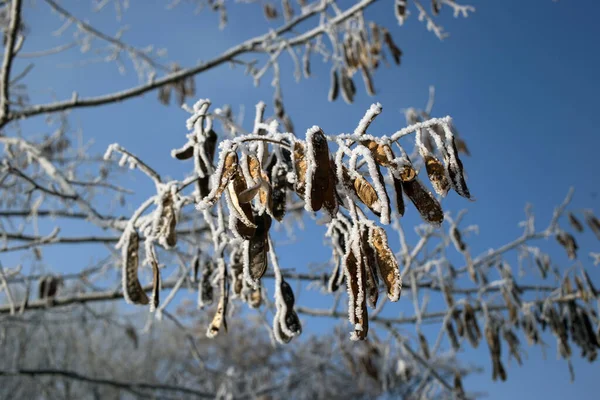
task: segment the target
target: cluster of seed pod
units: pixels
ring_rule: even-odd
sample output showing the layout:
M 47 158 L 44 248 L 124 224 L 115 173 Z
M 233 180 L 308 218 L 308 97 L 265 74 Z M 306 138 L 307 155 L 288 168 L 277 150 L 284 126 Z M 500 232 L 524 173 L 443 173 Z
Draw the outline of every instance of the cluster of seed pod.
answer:
M 562 229 L 558 228 L 556 234 L 556 239 L 558 242 L 565 250 L 569 259 L 573 260 L 577 258 L 578 245 L 574 236 Z M 600 241 L 600 220 L 590 211 L 586 210 L 584 213 L 585 220 L 588 226 Z M 584 232 L 584 227 L 583 225 L 573 212 L 569 212 L 567 215 L 570 226 L 578 233 Z

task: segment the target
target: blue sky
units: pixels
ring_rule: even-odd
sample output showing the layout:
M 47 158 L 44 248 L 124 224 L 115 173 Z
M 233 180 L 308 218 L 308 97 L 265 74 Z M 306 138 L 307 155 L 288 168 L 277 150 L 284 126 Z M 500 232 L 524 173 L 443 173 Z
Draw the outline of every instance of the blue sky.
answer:
M 452 193 L 444 202 L 445 210 L 469 209 L 464 223 L 480 225 L 480 235 L 468 238 L 474 255 L 510 241 L 522 233 L 517 223 L 522 220 L 525 203 L 533 203 L 540 227 L 545 227 L 555 206 L 564 198 L 570 185 L 576 187 L 573 209 L 591 208 L 600 213 L 595 193 L 599 182 L 592 163 L 600 146 L 597 120 L 600 60 L 597 41 L 600 30 L 596 20 L 600 7 L 595 1 L 508 0 L 502 1 L 471 2 L 478 10 L 468 19 L 454 19 L 446 8 L 440 22 L 451 34 L 442 43 L 417 20 L 415 9 L 403 27 L 399 27 L 391 11 L 391 2 L 378 2 L 366 14 L 367 19 L 389 27 L 403 53 L 402 67 L 380 68 L 374 75 L 376 96 L 366 96 L 361 81 L 357 81 L 358 93 L 355 104 L 328 103 L 329 67 L 313 56 L 313 78 L 296 83 L 293 78 L 289 56 L 283 55 L 283 93 L 286 107 L 299 134 L 312 125 L 319 125 L 329 134 L 351 131 L 372 102 L 381 102 L 384 110 L 370 130 L 375 135 L 389 134 L 406 125 L 401 109 L 412 106 L 425 107 L 429 85 L 435 85 L 437 93 L 433 116 L 451 115 L 473 156 L 463 159 L 475 202 L 469 202 Z M 123 39 L 134 46 L 168 47 L 168 58 L 186 66 L 211 57 L 242 40 L 265 31 L 262 13 L 256 6 L 241 4 L 231 8 L 228 27 L 219 33 L 217 16 L 207 11 L 195 16 L 185 2 L 174 10 L 164 11 L 163 2 L 133 3 L 121 22 L 132 26 Z M 72 128 L 82 128 L 85 139 L 94 139 L 93 152 L 103 153 L 107 145 L 116 141 L 144 159 L 163 174 L 181 179 L 192 165 L 171 159 L 168 152 L 184 143 L 186 113 L 175 106 L 165 107 L 159 104 L 154 91 L 141 98 L 101 108 L 80 109 L 70 114 Z M 591 398 L 599 366 L 575 358 L 576 381 L 570 385 L 565 362 L 557 361 L 554 338 L 547 336 L 547 356 L 544 360 L 539 348 L 526 348 L 528 356 L 524 366 L 508 365 L 508 383 L 491 383 L 487 347 L 481 344 L 478 351 L 467 351 L 462 359 L 484 365 L 486 372 L 465 382 L 471 390 L 488 392 L 491 399 L 520 398 L 533 394 L 546 399 Z M 82 59 L 80 52 L 74 50 L 38 61 L 27 80 L 33 101 L 51 101 L 50 87 L 58 99 L 68 98 L 75 89 L 81 97 L 103 94 L 135 85 L 138 79 L 129 64 L 127 73 L 121 76 L 113 64 L 93 64 L 78 69 L 62 65 Z M 236 110 L 245 106 L 247 128 L 252 121 L 255 103 L 263 99 L 271 107 L 270 73 L 265 76 L 257 88 L 239 67 L 222 66 L 196 78 L 197 97 L 210 98 L 217 107 L 227 102 Z M 281 245 L 278 250 L 283 265 L 302 270 L 308 263 L 328 262 L 329 252 L 321 246 L 323 229 L 309 222 L 294 244 Z M 56 18 L 49 18 L 46 4 L 38 1 L 35 7 L 26 9 L 25 19 L 33 31 L 23 51 L 41 50 L 65 42 L 46 33 L 61 26 Z M 63 2 L 77 16 L 88 16 L 92 24 L 111 34 L 119 27 L 110 8 L 98 14 L 89 14 L 89 1 Z M 598 250 L 599 242 L 589 232 L 580 238 L 580 260 L 589 267 L 596 282 L 600 282 L 600 267 L 593 267 L 587 253 Z M 153 187 L 139 174 L 125 180 L 141 193 L 128 199 L 128 205 L 134 209 Z M 540 244 L 563 270 L 570 265 L 561 249 L 552 241 Z M 56 264 L 47 267 L 61 271 L 64 257 L 58 249 L 45 252 Z M 96 254 L 83 250 L 71 257 L 85 261 L 99 258 L 106 253 L 102 250 Z M 47 132 L 40 117 L 26 125 L 33 132 Z M 389 312 L 412 311 L 407 299 L 391 306 Z M 409 208 L 403 223 L 408 227 L 419 221 L 414 209 Z M 321 320 L 309 319 L 306 332 L 322 331 Z M 302 292 L 300 301 L 319 306 L 312 293 Z M 19 60 L 16 71 L 23 67 L 28 60 Z M 83 229 L 73 223 L 72 233 Z

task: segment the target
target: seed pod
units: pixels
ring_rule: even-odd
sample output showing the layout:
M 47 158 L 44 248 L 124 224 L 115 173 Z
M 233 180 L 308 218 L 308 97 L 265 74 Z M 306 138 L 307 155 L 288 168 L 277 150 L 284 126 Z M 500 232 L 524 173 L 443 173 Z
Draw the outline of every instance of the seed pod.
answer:
M 506 381 L 506 374 L 505 370 L 501 361 L 501 343 L 499 337 L 499 329 L 496 323 L 493 323 L 487 320 L 485 327 L 485 333 L 492 361 L 493 370 L 492 377 L 493 381 L 496 381 L 498 377 L 503 381 Z
M 213 303 L 213 287 L 211 281 L 211 277 L 213 273 L 214 267 L 212 261 L 208 260 L 203 263 L 202 268 L 202 273 L 201 280 L 199 284 L 198 303 L 198 308 L 202 308 Z
M 336 217 L 339 207 L 338 198 L 338 194 L 336 189 L 337 179 L 335 171 L 335 164 L 331 158 L 329 162 L 328 183 L 327 188 L 324 193 L 323 201 L 323 205 L 332 219 Z
M 446 155 L 446 166 L 448 175 L 455 191 L 460 195 L 468 199 L 471 198 L 470 192 L 467 186 L 464 176 L 464 170 L 462 162 L 458 156 L 458 151 L 455 142 L 454 137 L 450 131 L 450 129 L 445 127 L 447 140 L 450 140 L 450 145 L 447 150 Z
M 465 243 L 463 242 L 462 237 L 462 236 L 456 225 L 452 225 L 451 229 L 450 230 L 450 237 L 457 251 L 462 252 L 466 251 L 467 247 Z
M 200 260 L 199 255 L 196 255 L 193 259 L 191 264 L 192 266 L 192 274 L 190 279 L 193 283 L 197 282 L 198 278 L 198 274 L 200 267 Z
M 230 210 L 233 223 L 229 226 L 233 228 L 233 232 L 245 239 L 249 239 L 253 237 L 256 229 L 252 207 L 249 203 L 240 203 L 238 195 L 247 189 L 246 181 L 241 174 L 237 173 L 230 182 L 227 187 L 228 189 L 227 195 L 228 205 Z
M 305 178 L 306 186 L 305 208 L 310 212 L 315 212 L 321 209 L 324 201 L 324 195 L 328 188 L 330 180 L 330 164 L 329 151 L 326 136 L 318 126 L 314 126 L 306 132 L 306 162 L 307 166 Z M 310 194 L 310 199 L 307 195 Z
M 276 8 L 271 4 L 270 3 L 266 3 L 263 7 L 264 14 L 267 19 L 270 20 L 276 19 L 278 17 L 278 13 Z
M 215 175 L 213 188 L 210 193 L 206 196 L 198 206 L 200 208 L 205 208 L 214 205 L 228 185 L 229 181 L 237 174 L 238 166 L 238 158 L 236 153 L 232 151 L 228 151 L 224 157 L 224 161 L 220 162 Z
M 331 79 L 330 77 L 331 82 L 329 91 L 328 95 L 328 99 L 331 103 L 337 99 L 339 92 L 339 88 L 338 73 L 336 69 L 332 67 L 331 74 Z
M 287 170 L 284 164 L 276 164 L 271 173 L 272 188 L 271 193 L 272 212 L 275 219 L 280 222 L 282 221 L 285 214 L 285 210 L 287 198 Z
M 441 7 L 440 1 L 438 0 L 432 0 L 432 11 L 434 15 L 438 15 L 440 11 Z
M 250 305 L 250 307 L 255 309 L 259 308 L 262 304 L 262 289 L 260 283 L 259 284 L 257 288 L 253 288 L 246 291 L 245 301 Z
M 369 230 L 365 228 L 361 234 L 361 248 L 363 256 L 363 262 L 365 263 L 367 299 L 369 307 L 375 308 L 377 303 L 378 297 L 379 276 L 377 270 L 377 262 L 375 252 L 371 245 L 369 243 Z
M 124 233 L 126 235 L 126 240 L 122 247 L 123 251 L 123 280 L 124 296 L 127 302 L 135 304 L 141 304 L 145 305 L 149 303 L 149 300 L 138 279 L 139 255 L 139 235 L 135 229 L 131 229 L 128 233 Z
M 454 390 L 456 394 L 459 399 L 466 399 L 467 397 L 463 387 L 461 376 L 459 372 L 455 372 L 454 377 Z
M 271 218 L 268 214 L 257 216 L 256 221 L 257 226 L 255 234 L 252 238 L 244 243 L 244 275 L 247 282 L 252 287 L 256 288 L 260 280 L 266 271 L 268 263 L 267 253 L 269 250 L 268 237 L 268 233 L 271 226 Z
M 518 319 L 518 311 L 513 302 L 511 298 L 507 288 L 503 286 L 501 289 L 502 295 L 508 310 L 509 316 L 509 320 L 513 325 L 517 323 Z
M 305 78 L 307 79 L 309 78 L 311 74 L 310 59 L 311 51 L 312 47 L 311 47 L 310 43 L 307 43 L 305 51 L 303 58 L 303 73 Z
M 362 261 L 362 256 L 360 253 L 360 249 L 351 244 L 349 250 L 345 256 L 344 261 L 349 303 L 348 307 L 349 319 L 354 326 L 354 331 L 351 335 L 351 340 L 364 340 L 368 332 L 368 318 L 366 306 L 366 292 L 365 265 Z
M 339 289 L 340 285 L 339 281 L 341 276 L 343 277 L 343 272 L 341 266 L 341 257 L 336 253 L 334 253 L 334 268 L 329 278 L 327 286 L 329 292 L 332 293 L 336 292 Z
M 395 2 L 394 9 L 397 20 L 398 18 L 398 23 L 402 26 L 406 19 L 406 11 L 407 3 L 406 5 L 407 0 L 396 0 Z
M 362 75 L 366 91 L 369 96 L 373 96 L 375 95 L 375 91 L 372 78 L 371 75 L 368 70 L 365 66 L 361 64 L 360 70 Z
M 373 140 L 365 140 L 360 142 L 362 145 L 367 147 L 370 150 L 373 157 L 378 164 L 385 167 L 390 167 L 392 162 L 395 157 L 390 146 L 387 144 L 381 144 Z
M 576 231 L 580 233 L 583 232 L 583 226 L 581 223 L 575 216 L 572 212 L 569 212 L 568 215 L 569 222 L 570 224 Z
M 275 338 L 278 342 L 282 344 L 286 344 L 290 342 L 292 338 L 291 336 L 286 335 L 283 331 L 280 320 L 281 319 L 278 313 L 276 313 L 274 317 L 273 324 L 273 333 Z
M 248 172 L 253 181 L 253 191 L 255 191 L 254 195 L 250 194 L 253 198 L 257 192 L 258 193 L 260 206 L 259 213 L 262 213 L 264 209 L 271 214 L 272 206 L 271 187 L 269 183 L 269 177 L 261 168 L 260 162 L 257 157 L 253 155 L 246 156 Z M 246 190 L 250 192 L 250 189 Z
M 283 10 L 284 14 L 284 18 L 286 22 L 292 19 L 294 15 L 294 11 L 289 0 L 282 0 Z
M 231 289 L 232 287 L 233 298 L 240 297 L 244 286 L 243 271 L 243 264 L 242 255 L 239 246 L 232 251 L 230 258 L 230 268 L 232 280 Z
M 208 338 L 213 338 L 219 333 L 222 327 L 226 332 L 227 330 L 226 315 L 227 311 L 228 299 L 228 284 L 227 277 L 223 276 L 221 279 L 221 291 L 219 301 L 216 312 L 206 334 Z M 218 261 L 223 263 L 223 260 Z
M 431 193 L 426 189 L 418 178 L 416 178 L 411 181 L 403 182 L 402 185 L 404 192 L 409 198 L 417 209 L 424 220 L 434 226 L 440 226 L 443 221 L 444 217 L 443 211 L 440 204 Z
M 162 198 L 160 206 L 156 210 L 159 216 L 155 221 L 153 228 L 153 235 L 159 239 L 159 243 L 168 249 L 174 247 L 177 241 L 176 230 L 177 219 L 174 201 L 174 194 L 167 188 Z
M 443 197 L 447 195 L 450 185 L 446 176 L 445 170 L 443 165 L 438 159 L 431 155 L 425 156 L 425 164 L 427 173 L 430 181 L 436 193 Z
M 400 275 L 399 265 L 392 251 L 389 247 L 387 240 L 387 236 L 383 228 L 374 226 L 369 230 L 369 243 L 374 250 L 380 275 L 386 287 L 388 297 L 391 301 L 395 302 L 399 300 L 401 293 L 402 283 Z
M 586 222 L 590 228 L 594 233 L 600 241 L 600 221 L 595 215 L 590 212 L 587 212 L 585 218 L 586 218 Z
M 460 344 L 452 323 L 453 322 L 449 319 L 448 319 L 445 325 L 445 329 L 448 336 L 448 338 L 454 351 L 457 352 L 460 348 Z
M 404 215 L 405 211 L 405 206 L 402 192 L 402 182 L 399 178 L 393 177 L 393 180 L 396 197 L 396 204 L 398 213 L 402 216 Z
M 160 273 L 158 265 L 158 260 L 155 253 L 154 246 L 149 247 L 150 253 L 150 262 L 152 267 L 153 273 L 153 282 L 152 295 L 150 301 L 150 311 L 153 312 L 158 306 L 160 301 L 159 298 L 160 291 L 161 281 Z
M 391 35 L 387 29 L 382 29 L 383 33 L 383 39 L 389 50 L 396 64 L 399 65 L 401 64 L 401 59 L 402 53 L 401 49 L 396 46 Z
M 556 238 L 559 243 L 565 250 L 567 252 L 568 258 L 572 260 L 577 258 L 577 253 L 578 248 L 577 244 L 573 236 L 567 232 L 561 231 L 556 236 Z
M 430 358 L 430 353 L 429 346 L 427 340 L 423 334 L 419 332 L 418 335 L 421 351 L 425 360 L 429 360 Z
M 294 190 L 302 197 L 304 197 L 306 183 L 305 180 L 307 169 L 308 167 L 305 152 L 305 147 L 303 143 L 299 142 L 294 142 L 293 160 L 294 164 L 296 181 Z
M 345 102 L 349 104 L 353 104 L 354 97 L 356 90 L 354 83 L 352 79 L 344 69 L 341 73 L 341 88 L 342 96 Z
M 189 142 L 181 148 L 172 151 L 172 156 L 179 160 L 186 160 L 192 157 L 194 153 L 194 144 L 193 142 Z

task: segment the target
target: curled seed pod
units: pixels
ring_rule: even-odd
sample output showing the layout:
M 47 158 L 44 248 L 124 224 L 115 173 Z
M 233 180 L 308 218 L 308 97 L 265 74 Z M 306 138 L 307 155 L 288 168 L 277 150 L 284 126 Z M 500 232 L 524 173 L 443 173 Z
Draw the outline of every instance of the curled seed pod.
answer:
M 213 303 L 213 295 L 214 293 L 212 284 L 211 279 L 214 269 L 212 261 L 208 260 L 203 263 L 202 268 L 202 273 L 201 280 L 199 284 L 198 297 L 198 308 L 202 308 Z
M 573 236 L 567 232 L 561 231 L 556 236 L 556 238 L 559 243 L 565 250 L 567 252 L 568 258 L 572 260 L 577 258 L 577 254 L 578 246 Z
M 386 287 L 388 298 L 394 302 L 398 301 L 401 295 L 402 283 L 400 275 L 399 265 L 392 251 L 389 247 L 387 240 L 387 236 L 383 228 L 374 226 L 369 230 L 369 243 L 374 250 L 380 275 Z
M 221 289 L 219 301 L 215 314 L 207 331 L 206 335 L 210 338 L 214 338 L 221 330 L 222 327 L 226 333 L 227 329 L 226 316 L 227 311 L 228 299 L 228 282 L 225 273 L 221 278 Z M 223 262 L 221 259 L 219 262 Z
M 242 175 L 238 173 L 233 178 L 227 186 L 228 190 L 227 194 L 228 206 L 232 215 L 230 216 L 232 224 L 230 226 L 234 233 L 245 239 L 253 238 L 257 226 L 254 220 L 254 215 L 252 210 L 252 206 L 248 203 L 241 203 L 239 199 L 239 194 L 244 192 L 247 188 L 246 182 Z
M 149 303 L 149 299 L 142 287 L 138 279 L 139 255 L 139 235 L 135 229 L 132 229 L 124 233 L 126 239 L 122 246 L 123 252 L 123 280 L 124 296 L 127 302 L 135 304 L 140 304 L 145 305 Z
M 447 172 L 454 189 L 460 195 L 468 199 L 472 199 L 464 177 L 464 170 L 462 162 L 458 156 L 458 152 L 453 135 L 449 127 L 444 126 L 444 130 L 446 134 L 446 140 L 450 142 L 450 144 L 445 152 L 446 164 Z
M 365 263 L 367 299 L 369 307 L 375 308 L 377 303 L 379 291 L 378 292 L 379 278 L 377 271 L 377 262 L 375 252 L 370 244 L 369 237 L 369 229 L 363 229 L 361 236 L 361 248 L 363 256 L 363 262 Z
M 371 184 L 363 177 L 357 174 L 354 180 L 353 184 L 354 190 L 360 201 L 364 203 L 377 216 L 381 216 L 381 205 L 378 198 L 377 193 Z
M 273 333 L 275 338 L 278 342 L 282 344 L 286 344 L 290 342 L 292 338 L 292 337 L 285 334 L 282 328 L 280 320 L 281 319 L 278 313 L 276 313 L 274 317 L 273 326 Z
M 568 215 L 569 222 L 570 224 L 576 231 L 580 233 L 583 232 L 583 226 L 581 223 L 575 216 L 572 212 L 569 212 Z
M 450 185 L 446 176 L 445 170 L 443 165 L 438 159 L 431 155 L 425 156 L 425 160 L 426 171 L 428 175 L 430 181 L 436 193 L 443 197 L 447 195 Z
M 296 192 L 302 197 L 304 197 L 305 189 L 306 184 L 305 179 L 308 166 L 307 163 L 304 144 L 300 142 L 295 142 L 294 144 L 293 159 L 295 171 L 295 179 L 296 177 L 295 188 Z
M 324 201 L 324 196 L 328 188 L 330 181 L 330 164 L 329 151 L 326 136 L 318 126 L 314 126 L 306 132 L 306 161 L 307 165 L 305 179 L 306 184 L 305 203 L 305 208 L 310 212 L 315 212 L 321 209 Z
M 238 166 L 238 155 L 233 151 L 229 151 L 225 155 L 223 160 L 219 164 L 214 176 L 214 183 L 213 188 L 209 194 L 204 198 L 198 206 L 198 208 L 205 208 L 214 205 L 228 185 L 229 181 L 237 174 Z
M 327 288 L 330 293 L 334 293 L 339 289 L 340 285 L 340 278 L 343 277 L 343 273 L 341 263 L 341 258 L 338 254 L 334 254 L 334 258 L 335 260 L 334 264 L 334 268 L 328 280 Z
M 348 310 L 350 323 L 354 325 L 354 331 L 351 335 L 351 340 L 364 340 L 368 332 L 368 319 L 366 305 L 366 291 L 365 266 L 360 253 L 360 248 L 356 248 L 356 244 L 351 244 L 349 250 L 344 258 L 344 262 L 349 301 Z
M 595 215 L 590 212 L 587 212 L 585 217 L 586 221 L 586 222 L 590 228 L 594 233 L 599 240 L 600 240 L 600 221 Z
M 256 288 L 260 280 L 266 271 L 268 263 L 267 251 L 269 251 L 268 234 L 272 222 L 271 218 L 267 213 L 256 217 L 257 226 L 255 234 L 252 238 L 244 243 L 244 275 L 247 283 L 253 287 Z
M 402 26 L 405 21 L 407 16 L 406 12 L 407 4 L 407 0 L 395 0 L 394 9 L 397 20 L 398 18 L 398 23 Z
M 339 81 L 337 69 L 336 70 L 334 66 L 331 71 L 331 79 L 330 77 L 331 82 L 329 91 L 328 95 L 328 99 L 331 103 L 337 99 L 339 92 Z
M 434 226 L 440 226 L 443 221 L 444 217 L 443 211 L 440 204 L 434 196 L 426 189 L 418 178 L 415 178 L 414 180 L 402 183 L 403 191 L 412 202 L 417 209 L 424 220 Z
M 248 155 L 246 158 L 247 164 L 246 164 L 249 176 L 252 180 L 252 187 L 245 190 L 239 197 L 242 203 L 250 202 L 258 193 L 260 207 L 259 208 L 259 214 L 265 210 L 271 214 L 272 206 L 271 187 L 269 183 L 269 178 L 266 173 L 262 171 L 260 163 L 257 157 L 253 155 Z M 242 194 L 245 194 L 245 198 L 242 200 Z
M 150 253 L 150 261 L 153 272 L 153 282 L 152 295 L 150 301 L 150 311 L 153 312 L 158 306 L 160 301 L 159 298 L 161 283 L 161 278 L 159 269 L 158 264 L 158 260 L 155 253 L 154 246 L 149 247 Z

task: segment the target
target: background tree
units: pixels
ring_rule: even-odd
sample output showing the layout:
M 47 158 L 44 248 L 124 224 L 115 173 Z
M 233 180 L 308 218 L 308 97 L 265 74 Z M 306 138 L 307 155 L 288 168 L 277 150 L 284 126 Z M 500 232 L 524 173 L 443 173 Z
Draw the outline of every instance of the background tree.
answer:
M 170 61 L 161 47 L 168 35 L 157 35 L 157 46 L 127 42 L 126 28 L 118 21 L 133 13 L 147 27 L 171 30 L 175 41 L 185 39 L 187 53 L 194 52 L 191 39 L 177 33 L 178 20 L 150 20 L 155 14 L 120 1 L 91 2 L 99 24 L 90 23 L 80 4 L 75 10 L 51 0 L 28 3 L 15 0 L 3 3 L 4 56 L 0 73 L 0 124 L 4 149 L 1 180 L 4 247 L 0 276 L 3 287 L 3 342 L 2 373 L 6 397 L 147 397 L 223 397 L 292 396 L 300 398 L 399 396 L 462 398 L 476 396 L 461 384 L 464 376 L 475 369 L 455 358 L 467 347 L 487 351 L 493 380 L 510 377 L 507 359 L 523 362 L 523 341 L 542 347 L 550 340 L 557 342 L 557 352 L 570 366 L 577 348 L 584 360 L 595 361 L 599 344 L 597 292 L 576 239 L 582 232 L 600 237 L 600 223 L 591 210 L 570 209 L 572 190 L 540 230 L 529 206 L 518 237 L 489 251 L 475 252 L 471 241 L 478 227 L 465 224 L 465 212 L 449 213 L 453 192 L 473 200 L 462 161 L 470 153 L 469 136 L 459 134 L 452 117 L 433 118 L 434 90 L 425 107 L 404 109 L 407 127 L 397 121 L 383 134 L 377 124 L 385 114 L 378 102 L 344 118 L 343 127 L 299 126 L 283 88 L 290 76 L 307 87 L 312 79 L 327 76 L 327 87 L 299 94 L 304 102 L 318 96 L 348 103 L 376 92 L 378 72 L 403 58 L 394 34 L 413 12 L 439 40 L 447 35 L 438 21 L 445 15 L 468 17 L 475 8 L 448 0 L 421 2 L 333 1 L 232 4 L 216 1 L 170 2 L 170 12 L 215 11 L 226 42 L 228 29 L 240 31 L 240 22 L 264 18 L 268 26 L 246 23 L 244 30 L 255 36 L 230 46 L 209 38 L 207 30 L 200 30 L 202 61 L 192 64 Z M 225 64 L 245 73 L 253 85 L 271 77 L 272 102 L 258 102 L 252 113 L 207 100 L 196 77 L 210 74 Z M 330 260 L 315 266 L 298 265 L 281 249 L 308 224 L 321 228 L 309 231 L 325 239 Z M 186 129 L 169 126 L 167 150 L 156 136 L 135 134 L 136 118 L 156 120 L 154 105 L 181 104 L 187 114 Z M 83 95 L 58 82 L 49 93 L 34 71 L 52 67 L 72 63 L 97 85 Z M 83 139 L 89 122 L 103 128 L 112 142 L 104 156 Z M 182 160 L 179 167 L 162 173 L 160 160 L 137 155 L 148 146 L 160 149 L 160 157 Z M 334 332 L 302 339 L 324 319 L 343 322 Z M 123 75 L 133 68 L 139 82 L 98 72 L 115 64 Z M 539 246 L 539 239 L 551 239 L 564 249 L 564 254 Z M 375 3 L 395 20 L 368 17 Z M 51 31 L 59 43 L 40 51 L 38 46 Z M 118 309 L 93 304 L 117 299 Z M 107 5 L 115 5 L 117 21 L 108 18 Z M 129 118 L 126 100 L 139 101 Z M 78 108 L 87 122 L 73 122 Z M 203 13 L 199 16 L 204 24 L 214 17 Z M 131 183 L 141 173 L 148 182 Z M 140 98 L 151 91 L 157 99 Z

